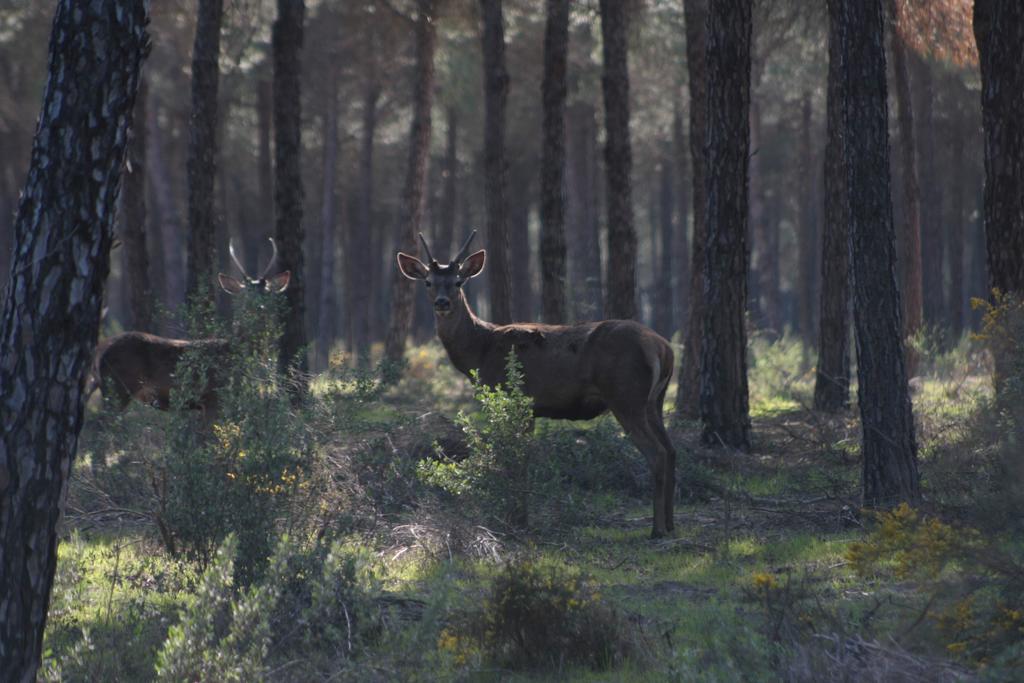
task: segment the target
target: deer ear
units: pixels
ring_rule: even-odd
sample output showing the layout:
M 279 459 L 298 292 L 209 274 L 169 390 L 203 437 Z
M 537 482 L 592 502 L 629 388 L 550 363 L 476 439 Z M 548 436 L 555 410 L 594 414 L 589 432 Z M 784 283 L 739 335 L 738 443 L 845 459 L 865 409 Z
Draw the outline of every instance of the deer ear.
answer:
M 425 280 L 429 275 L 429 268 L 416 258 L 400 252 L 397 255 L 398 266 L 403 275 L 408 279 L 417 280 Z
M 284 271 L 268 279 L 266 285 L 268 293 L 280 293 L 286 290 L 290 282 L 290 271 Z
M 237 294 L 244 290 L 245 285 L 233 277 L 220 273 L 222 274 L 218 274 L 218 281 L 223 290 L 232 295 Z
M 467 258 L 460 267 L 459 272 L 459 278 L 466 279 L 472 278 L 480 274 L 484 268 L 486 257 L 486 250 L 479 250 Z

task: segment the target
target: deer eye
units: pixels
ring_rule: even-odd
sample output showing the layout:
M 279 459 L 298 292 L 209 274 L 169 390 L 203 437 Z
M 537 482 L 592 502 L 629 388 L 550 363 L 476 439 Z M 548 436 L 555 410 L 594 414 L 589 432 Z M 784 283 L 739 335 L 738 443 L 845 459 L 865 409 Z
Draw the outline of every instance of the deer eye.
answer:
M 430 288 L 431 286 L 431 285 L 430 281 L 426 280 L 424 280 L 424 283 L 425 287 Z

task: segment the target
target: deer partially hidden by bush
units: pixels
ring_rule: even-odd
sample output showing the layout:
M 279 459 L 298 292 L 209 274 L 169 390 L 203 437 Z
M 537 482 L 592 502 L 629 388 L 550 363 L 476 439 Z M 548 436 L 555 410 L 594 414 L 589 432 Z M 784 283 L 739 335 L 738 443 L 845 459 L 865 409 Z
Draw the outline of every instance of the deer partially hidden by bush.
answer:
M 525 323 L 498 325 L 479 319 L 470 308 L 463 291 L 464 284 L 484 269 L 486 250 L 467 255 L 475 230 L 448 265 L 433 259 L 425 239 L 420 235 L 428 263 L 401 252 L 397 254 L 398 266 L 405 277 L 423 282 L 432 297 L 438 335 L 455 367 L 468 377 L 475 369 L 484 385 L 497 385 L 505 380 L 505 357 L 514 348 L 525 373 L 524 392 L 532 398 L 534 416 L 574 420 L 589 420 L 610 410 L 648 462 L 654 476 L 653 537 L 661 537 L 673 530 L 673 507 L 676 453 L 663 424 L 662 404 L 674 367 L 674 355 L 668 342 L 652 330 L 632 320 L 609 320 L 568 325 Z
M 143 332 L 129 331 L 109 337 L 98 344 L 94 357 L 90 380 L 89 394 L 97 388 L 108 394 L 106 398 L 118 409 L 122 409 L 133 399 L 162 410 L 169 410 L 171 390 L 177 386 L 175 372 L 182 355 L 190 350 L 202 349 L 211 354 L 213 358 L 227 360 L 235 339 L 212 339 L 186 340 L 167 338 Z M 268 277 L 277 260 L 277 245 L 270 239 L 274 251 L 270 262 L 259 277 L 253 278 L 245 270 L 236 256 L 232 243 L 228 245 L 232 260 L 243 276 L 241 280 L 222 273 L 218 275 L 219 285 L 230 294 L 253 293 L 261 296 L 284 292 L 290 280 L 290 270 Z M 208 414 L 216 414 L 216 392 L 226 381 L 218 372 L 222 365 L 215 362 L 211 366 L 205 385 L 189 407 L 199 409 Z

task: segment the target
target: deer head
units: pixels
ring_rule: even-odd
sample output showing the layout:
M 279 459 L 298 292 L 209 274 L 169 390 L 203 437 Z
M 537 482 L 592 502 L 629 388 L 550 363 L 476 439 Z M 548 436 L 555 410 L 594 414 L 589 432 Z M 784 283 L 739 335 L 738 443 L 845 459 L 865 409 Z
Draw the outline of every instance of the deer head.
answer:
M 486 250 L 480 250 L 467 257 L 467 253 L 476 234 L 474 230 L 467 239 L 456 256 L 448 263 L 443 265 L 433 258 L 426 240 L 420 232 L 419 237 L 429 264 L 424 263 L 415 257 L 401 252 L 397 254 L 398 265 L 401 272 L 408 279 L 422 281 L 432 297 L 435 314 L 448 317 L 454 309 L 454 305 L 463 295 L 462 288 L 466 281 L 480 274 L 485 264 Z
M 274 294 L 283 292 L 287 287 L 290 281 L 290 271 L 283 271 L 268 278 L 268 275 L 277 262 L 278 252 L 274 238 L 268 238 L 272 246 L 273 252 L 270 261 L 259 277 L 255 278 L 251 277 L 242 265 L 235 252 L 233 242 L 229 240 L 229 254 L 234 264 L 242 274 L 244 279 L 240 280 L 222 273 L 218 274 L 218 282 L 226 292 L 233 295 L 247 290 L 259 293 Z

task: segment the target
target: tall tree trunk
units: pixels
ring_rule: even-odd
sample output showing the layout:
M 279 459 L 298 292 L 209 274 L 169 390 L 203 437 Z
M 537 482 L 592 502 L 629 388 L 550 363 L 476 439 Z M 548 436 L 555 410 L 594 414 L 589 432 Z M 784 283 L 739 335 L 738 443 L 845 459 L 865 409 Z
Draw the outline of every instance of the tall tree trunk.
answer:
M 375 78 L 369 78 L 363 91 L 363 125 L 360 158 L 360 187 L 355 235 L 352 247 L 347 252 L 348 274 L 347 287 L 350 299 L 351 323 L 353 327 L 354 351 L 358 365 L 363 366 L 368 365 L 371 340 L 371 318 L 375 309 L 372 305 L 375 299 L 373 284 L 377 282 L 380 256 L 372 248 L 375 230 L 373 225 L 374 185 L 374 151 L 377 120 L 377 106 L 380 95 L 380 87 Z M 361 274 L 371 285 L 370 291 L 366 292 L 364 287 L 357 287 L 357 279 L 362 280 Z M 356 296 L 357 289 L 365 293 Z
M 189 301 L 199 295 L 200 290 L 205 291 L 207 299 L 212 301 L 213 291 L 211 284 L 215 250 L 215 208 L 214 192 L 217 152 L 217 121 L 220 38 L 223 10 L 223 0 L 199 0 L 198 13 L 192 59 L 191 110 L 189 125 L 187 172 L 188 180 L 188 265 L 186 294 Z
M 814 307 L 817 302 L 815 280 L 816 251 L 818 243 L 816 213 L 814 203 L 817 193 L 812 182 L 804 182 L 800 198 L 800 211 L 798 233 L 798 253 L 799 283 L 797 288 L 798 324 L 805 349 L 812 347 L 817 341 L 815 334 L 814 319 Z M 812 179 L 818 176 L 814 169 L 813 132 L 813 111 L 810 91 L 805 91 L 803 95 L 801 126 L 799 147 L 800 173 L 802 178 Z
M 965 256 L 968 251 L 965 239 L 965 194 L 968 183 L 968 175 L 965 168 L 964 140 L 968 133 L 964 111 L 958 93 L 952 108 L 951 170 L 953 177 L 952 187 L 949 255 L 950 259 L 950 286 L 949 297 L 950 321 L 954 344 L 963 333 L 965 321 L 964 266 Z
M 495 323 L 504 324 L 512 321 L 512 279 L 506 202 L 507 172 L 505 156 L 506 115 L 509 81 L 506 65 L 502 0 L 480 0 L 483 25 L 482 40 L 485 101 L 484 157 L 485 173 L 485 194 L 488 259 L 487 269 L 491 303 L 490 316 Z
M 889 183 L 889 153 L 883 9 L 880 0 L 845 1 L 829 0 L 830 12 L 843 86 L 841 113 L 841 156 L 847 184 L 860 407 L 863 436 L 863 506 L 889 508 L 901 502 L 917 502 L 920 497 L 913 418 L 900 332 L 900 294 L 896 286 L 893 219 Z
M 684 330 L 685 344 L 682 356 L 675 410 L 679 415 L 694 418 L 700 415 L 700 367 L 702 352 L 703 324 L 705 307 L 703 278 L 707 232 L 707 201 L 705 144 L 707 136 L 707 63 L 706 59 L 708 0 L 685 0 L 684 7 L 686 30 L 687 69 L 689 78 L 690 118 L 689 138 L 693 193 L 693 221 L 689 297 L 689 313 Z
M 666 338 L 670 339 L 675 326 L 673 316 L 676 309 L 673 299 L 674 290 L 673 283 L 673 265 L 675 256 L 674 237 L 675 223 L 674 219 L 675 202 L 674 198 L 675 180 L 673 170 L 675 160 L 672 154 L 665 154 L 660 161 L 660 185 L 658 189 L 660 240 L 660 249 L 657 253 L 659 260 L 656 266 L 652 264 L 653 270 L 657 273 L 654 289 L 654 329 Z
M 569 130 L 568 209 L 574 246 L 569 264 L 572 268 L 573 314 L 575 320 L 599 320 L 603 318 L 603 296 L 600 242 L 600 225 L 597 209 L 597 130 L 594 107 L 585 101 L 573 105 L 568 116 L 572 122 Z
M 630 115 L 628 57 L 628 4 L 617 0 L 600 0 L 601 25 L 603 41 L 603 63 L 602 88 L 604 97 L 606 138 L 605 149 L 608 237 L 606 313 L 612 319 L 628 319 L 636 317 L 636 244 L 632 200 L 632 158 L 629 125 Z
M 990 287 L 1005 293 L 1024 294 L 1024 162 L 1024 128 L 1020 125 L 1024 117 L 1024 4 L 1010 0 L 976 0 L 974 8 L 974 29 L 979 51 L 982 81 L 981 98 L 985 146 L 984 222 L 987 247 Z
M 458 156 L 457 152 L 458 138 L 458 115 L 455 106 L 448 106 L 447 115 L 446 151 L 444 165 L 444 181 L 439 220 L 439 230 L 435 235 L 435 245 L 434 250 L 442 259 L 448 259 L 454 255 L 452 251 L 455 238 L 456 208 L 458 199 Z
M 761 168 L 761 130 L 762 120 L 757 92 L 757 86 L 760 79 L 755 77 L 751 86 L 752 93 L 749 118 L 750 143 L 749 180 L 749 219 L 747 236 L 750 250 L 756 258 L 750 259 L 748 279 L 748 305 L 751 317 L 755 327 L 770 330 L 776 329 L 767 307 L 770 296 L 768 290 L 770 274 L 766 272 L 767 250 L 767 234 L 765 208 L 765 193 Z M 763 67 L 755 64 L 754 73 L 759 73 Z
M 902 236 L 903 253 L 900 260 L 902 264 L 903 337 L 908 340 L 917 333 L 922 324 L 923 306 L 921 247 L 920 197 L 916 157 L 917 144 L 915 135 L 906 48 L 900 35 L 894 30 L 890 38 L 890 42 L 893 59 L 893 72 L 898 115 L 899 147 L 901 156 L 902 176 L 903 217 Z M 910 376 L 915 375 L 917 363 L 916 353 L 907 345 L 906 352 L 906 368 Z M 895 0 L 887 0 L 891 11 Z
M 712 3 L 709 11 L 706 59 L 708 111 L 717 113 L 709 118 L 707 132 L 707 239 L 704 266 L 705 303 L 700 380 L 701 397 L 702 439 L 705 443 L 748 450 L 750 443 L 749 398 L 747 381 L 745 311 L 746 307 L 749 133 L 746 129 L 749 124 L 752 12 L 750 0 L 733 3 Z
M 336 322 L 337 308 L 335 292 L 335 239 L 338 216 L 336 197 L 338 150 L 338 81 L 336 72 L 330 70 L 326 85 L 326 109 L 323 120 L 324 158 L 321 219 L 322 235 L 319 311 L 317 327 L 317 368 L 323 369 L 329 368 L 330 352 L 338 327 Z
M 148 91 L 144 79 L 139 85 L 134 122 L 129 134 L 128 158 L 130 169 L 124 180 L 122 193 L 124 214 L 121 221 L 122 227 L 124 277 L 127 284 L 128 306 L 131 318 L 128 328 L 155 333 L 152 311 L 152 298 L 146 237 L 147 228 L 146 205 L 146 107 Z
M 159 122 L 159 99 L 153 98 L 148 108 L 146 121 L 148 149 L 149 175 L 152 184 L 156 210 L 160 217 L 158 225 L 154 232 L 160 240 L 165 276 L 165 305 L 171 310 L 177 310 L 185 300 L 185 290 L 186 268 L 182 243 L 183 233 L 178 203 L 175 199 L 174 189 L 169 166 L 165 157 L 164 134 Z
M 291 276 L 285 295 L 287 303 L 280 345 L 279 365 L 284 371 L 294 366 L 303 372 L 309 367 L 304 348 L 306 344 L 304 287 L 303 220 L 304 189 L 302 180 L 301 103 L 301 66 L 300 57 L 303 44 L 305 0 L 278 0 L 278 15 L 272 27 L 274 124 L 275 148 L 275 178 L 276 236 L 279 242 L 280 256 L 279 268 L 290 270 Z
M 273 118 L 273 86 L 271 80 L 262 77 L 257 86 L 257 134 L 258 138 L 257 149 L 257 177 L 259 196 L 258 203 L 262 220 L 267 222 L 274 214 L 274 194 L 272 144 Z M 250 239 L 245 242 L 246 264 L 257 264 L 261 244 L 265 244 L 265 239 Z M 258 229 L 261 234 L 266 231 L 266 227 L 260 225 Z
M 533 290 L 533 279 L 531 275 L 531 253 L 529 239 L 529 224 L 531 205 L 530 191 L 531 187 L 529 171 L 535 168 L 535 164 L 522 162 L 512 175 L 515 181 L 510 192 L 512 199 L 511 207 L 508 212 L 510 236 L 510 251 L 512 270 L 513 313 L 516 320 L 527 321 L 534 319 L 535 313 Z
M 566 80 L 569 33 L 569 0 L 547 0 L 547 18 L 544 49 L 544 75 L 542 85 L 543 115 L 543 143 L 541 177 L 541 278 L 542 320 L 548 323 L 565 323 L 567 318 L 565 284 L 566 266 L 565 210 L 564 204 L 565 136 L 565 122 L 567 85 Z
M 829 11 L 829 58 L 827 92 L 827 137 L 824 162 L 825 208 L 821 267 L 821 287 L 818 358 L 814 396 L 814 409 L 834 414 L 846 408 L 849 398 L 850 370 L 849 335 L 850 313 L 849 237 L 849 198 L 846 180 L 846 165 L 842 157 L 842 120 L 845 83 L 841 66 L 842 55 L 838 41 L 840 15 L 838 11 Z M 803 172 L 812 178 L 811 168 Z
M 416 62 L 414 77 L 413 112 L 410 134 L 409 156 L 405 180 L 400 220 L 397 226 L 395 248 L 408 253 L 416 253 L 416 235 L 420 228 L 423 218 L 424 200 L 432 121 L 431 116 L 434 82 L 434 57 L 436 46 L 435 0 L 417 0 L 418 14 L 415 28 Z M 412 322 L 412 282 L 403 277 L 396 266 L 391 271 L 391 317 L 385 345 L 385 358 L 396 363 L 402 359 Z
M 680 328 L 680 341 L 686 343 L 686 326 L 689 315 L 691 276 L 690 242 L 687 228 L 688 224 L 689 206 L 688 199 L 691 192 L 688 161 L 691 156 L 687 148 L 687 139 L 684 131 L 681 105 L 677 100 L 673 122 L 673 153 L 675 157 L 677 170 L 676 180 L 677 192 L 677 227 L 674 243 L 673 263 L 676 276 L 675 292 L 676 300 L 676 322 L 672 329 Z
M 942 198 L 935 163 L 935 136 L 934 103 L 935 95 L 931 65 L 919 55 L 912 60 L 918 93 L 916 122 L 919 128 L 918 165 L 921 192 L 921 225 L 923 308 L 923 321 L 931 327 L 944 326 L 948 320 L 946 313 L 944 266 L 945 244 L 942 220 Z
M 109 269 L 115 207 L 142 62 L 148 48 L 147 3 L 116 1 L 93 4 L 62 0 L 57 3 L 50 42 L 48 74 L 28 175 L 15 220 L 15 251 L 0 323 L 0 385 L 3 389 L 3 415 L 0 430 L 0 681 L 36 681 L 57 557 L 57 525 L 62 515 L 68 479 L 83 419 L 84 383 L 98 334 L 104 282 Z

